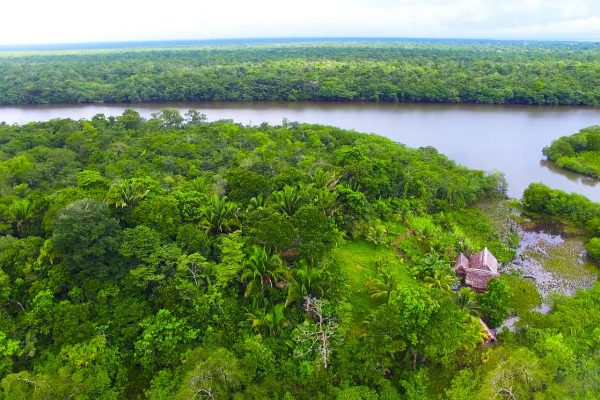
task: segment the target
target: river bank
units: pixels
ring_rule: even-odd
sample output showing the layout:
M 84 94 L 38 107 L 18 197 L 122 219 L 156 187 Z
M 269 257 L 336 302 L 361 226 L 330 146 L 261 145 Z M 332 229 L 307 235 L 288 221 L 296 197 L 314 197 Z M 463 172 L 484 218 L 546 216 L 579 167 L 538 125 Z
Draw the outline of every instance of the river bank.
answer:
M 600 269 L 587 259 L 584 244 L 587 236 L 554 222 L 534 220 L 522 214 L 517 203 L 513 201 L 482 205 L 484 211 L 491 218 L 502 237 L 507 238 L 518 234 L 518 243 L 513 260 L 501 267 L 500 273 L 510 277 L 513 307 L 511 315 L 498 330 L 515 330 L 522 314 L 531 311 L 545 313 L 551 312 L 554 296 L 561 295 L 573 296 L 577 291 L 591 288 L 600 276 Z M 532 293 L 533 287 L 536 293 Z
M 181 103 L 146 103 L 22 106 L 0 107 L 0 120 L 10 124 L 49 120 L 55 118 L 89 118 L 100 113 L 109 116 L 118 116 L 127 108 L 136 109 L 144 118 L 151 118 L 152 114 L 167 107 L 176 108 L 183 114 L 189 109 L 195 109 L 207 116 L 209 120 L 230 119 L 243 124 L 281 124 L 283 120 L 329 125 L 381 135 L 411 147 L 433 147 L 450 159 L 470 168 L 505 174 L 508 184 L 508 196 L 519 199 L 525 188 L 532 182 L 542 182 L 551 187 L 581 194 L 594 201 L 600 202 L 600 184 L 575 173 L 557 168 L 547 164 L 541 150 L 555 139 L 600 121 L 600 109 L 587 107 L 473 105 L 455 104 L 373 103 L 249 102 L 243 103 L 227 102 Z

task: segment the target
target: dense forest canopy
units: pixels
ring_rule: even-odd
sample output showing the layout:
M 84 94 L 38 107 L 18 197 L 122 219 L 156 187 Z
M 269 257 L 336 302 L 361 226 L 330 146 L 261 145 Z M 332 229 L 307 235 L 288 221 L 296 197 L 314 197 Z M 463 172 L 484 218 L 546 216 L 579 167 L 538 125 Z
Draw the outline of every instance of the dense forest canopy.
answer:
M 0 306 L 0 398 L 15 399 L 214 398 L 380 398 L 418 398 L 443 392 L 447 380 L 466 363 L 478 365 L 483 337 L 479 315 L 497 325 L 508 313 L 507 283 L 499 280 L 488 294 L 478 295 L 466 289 L 456 295 L 451 289 L 456 280 L 449 265 L 457 252 L 489 247 L 504 261 L 513 253 L 473 204 L 502 196 L 503 177 L 462 168 L 430 148 L 412 150 L 383 138 L 321 126 L 296 124 L 245 126 L 228 121 L 206 123 L 203 116 L 191 110 L 184 118 L 174 110 L 166 110 L 147 122 L 132 110 L 116 118 L 99 115 L 87 121 L 63 119 L 17 126 L 0 126 Z
M 577 133 L 570 136 L 564 136 L 552 142 L 550 146 L 544 148 L 543 153 L 550 160 L 560 167 L 574 171 L 595 178 L 600 179 L 600 124 L 582 129 Z
M 475 252 L 487 246 L 503 263 L 514 257 L 515 234 L 500 235 L 478 204 L 503 199 L 503 176 L 468 170 L 430 148 L 410 149 L 380 137 L 324 126 L 284 122 L 280 125 L 245 126 L 228 121 L 206 122 L 204 116 L 192 110 L 182 117 L 176 110 L 166 110 L 147 121 L 131 110 L 115 118 L 98 115 L 89 120 L 60 119 L 17 126 L 0 125 L 0 398 L 5 399 L 328 399 L 480 399 L 527 398 L 555 399 L 594 398 L 600 396 L 598 323 L 600 286 L 571 298 L 557 298 L 551 315 L 527 311 L 540 303 L 534 286 L 515 275 L 491 280 L 487 293 L 479 294 L 469 289 L 452 290 L 457 281 L 451 264 L 458 252 Z M 501 345 L 486 350 L 481 344 L 490 338 L 479 318 L 497 327 L 511 311 L 523 317 L 523 329 L 503 335 Z M 530 192 L 525 200 L 528 207 L 536 207 Z
M 25 53 L 0 52 L 0 104 L 29 104 L 106 102 L 283 100 L 421 102 L 508 104 L 559 104 L 600 105 L 600 45 L 592 43 L 490 43 L 383 42 L 379 43 L 324 43 L 189 47 L 174 48 L 101 50 Z

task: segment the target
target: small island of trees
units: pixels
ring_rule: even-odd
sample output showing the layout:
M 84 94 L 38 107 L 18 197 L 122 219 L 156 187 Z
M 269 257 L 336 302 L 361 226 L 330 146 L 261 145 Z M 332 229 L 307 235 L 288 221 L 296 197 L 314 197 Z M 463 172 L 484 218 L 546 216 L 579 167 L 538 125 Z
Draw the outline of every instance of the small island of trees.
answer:
M 600 179 L 600 125 L 595 125 L 581 130 L 577 133 L 570 136 L 564 136 L 552 142 L 551 145 L 543 149 L 543 153 L 550 161 L 554 162 L 557 166 L 598 179 Z

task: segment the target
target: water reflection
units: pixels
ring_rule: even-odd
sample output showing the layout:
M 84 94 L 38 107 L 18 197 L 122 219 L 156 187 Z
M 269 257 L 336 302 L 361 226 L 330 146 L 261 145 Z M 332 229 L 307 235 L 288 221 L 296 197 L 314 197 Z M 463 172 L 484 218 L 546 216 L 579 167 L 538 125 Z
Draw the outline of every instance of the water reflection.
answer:
M 560 168 L 554 163 L 545 159 L 540 160 L 540 165 L 555 174 L 560 175 L 565 177 L 571 181 L 587 186 L 592 187 L 596 187 L 600 182 L 596 179 L 579 174 L 575 172 Z

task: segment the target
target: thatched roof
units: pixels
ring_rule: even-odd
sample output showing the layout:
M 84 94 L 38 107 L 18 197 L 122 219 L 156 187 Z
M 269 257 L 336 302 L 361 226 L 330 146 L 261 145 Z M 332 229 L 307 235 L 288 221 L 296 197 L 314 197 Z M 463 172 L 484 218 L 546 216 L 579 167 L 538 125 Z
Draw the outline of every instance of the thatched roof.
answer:
M 498 276 L 498 274 L 483 270 L 470 268 L 466 270 L 464 283 L 467 285 L 477 291 L 485 291 L 490 280 L 493 278 Z
M 490 280 L 493 278 L 498 276 L 498 262 L 486 247 L 484 250 L 472 255 L 468 258 L 462 253 L 458 256 L 454 265 L 454 269 L 459 277 L 463 280 L 464 284 L 478 291 L 485 291 Z
M 459 254 L 456 261 L 454 265 L 454 269 L 457 273 L 462 272 L 464 272 L 465 268 L 469 268 L 470 263 L 468 259 L 463 253 Z
M 475 254 L 470 257 L 470 268 L 479 269 L 489 271 L 494 273 L 498 273 L 498 261 L 488 249 L 484 248 L 485 249 Z

